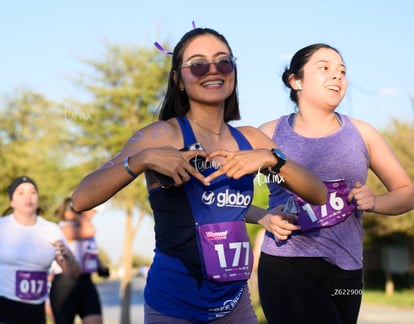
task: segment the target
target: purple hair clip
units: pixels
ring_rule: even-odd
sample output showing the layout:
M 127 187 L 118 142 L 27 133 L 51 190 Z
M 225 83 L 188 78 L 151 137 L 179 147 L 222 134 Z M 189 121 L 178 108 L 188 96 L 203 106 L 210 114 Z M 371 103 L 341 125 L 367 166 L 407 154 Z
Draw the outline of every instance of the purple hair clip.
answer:
M 168 51 L 161 46 L 158 42 L 154 42 L 155 47 L 160 51 L 165 54 L 170 55 L 174 54 L 172 53 L 174 52 Z
M 174 53 L 172 52 L 167 50 L 162 47 L 158 42 L 154 42 L 154 45 L 158 50 L 167 55 L 171 55 Z M 196 22 L 192 21 L 192 26 L 194 30 L 196 27 L 195 23 Z

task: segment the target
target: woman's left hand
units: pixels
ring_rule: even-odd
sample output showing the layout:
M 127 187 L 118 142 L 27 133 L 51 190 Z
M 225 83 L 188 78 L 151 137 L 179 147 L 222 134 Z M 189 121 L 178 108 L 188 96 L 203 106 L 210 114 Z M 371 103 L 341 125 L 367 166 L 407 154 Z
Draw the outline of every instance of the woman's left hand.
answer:
M 217 163 L 213 163 L 220 166 L 218 169 L 207 177 L 206 181 L 210 182 L 222 175 L 226 174 L 228 178 L 239 179 L 245 175 L 259 172 L 261 168 L 266 168 L 276 163 L 275 159 L 269 149 L 255 149 L 253 150 L 232 151 L 222 150 L 217 150 L 207 156 L 208 161 L 214 162 L 217 158 Z
M 350 192 L 348 196 L 348 201 L 352 201 L 353 199 L 356 201 L 356 205 L 358 210 L 369 211 L 373 212 L 375 208 L 375 198 L 373 193 L 369 187 L 365 184 L 361 184 L 360 182 L 356 182 L 353 189 Z
M 66 274 L 72 275 L 73 276 L 77 276 L 81 273 L 81 269 L 79 264 L 76 259 L 72 253 L 63 242 L 62 240 L 58 240 L 52 243 L 52 244 L 55 248 L 56 252 L 55 253 L 55 259 L 56 261 L 62 269 L 62 271 Z

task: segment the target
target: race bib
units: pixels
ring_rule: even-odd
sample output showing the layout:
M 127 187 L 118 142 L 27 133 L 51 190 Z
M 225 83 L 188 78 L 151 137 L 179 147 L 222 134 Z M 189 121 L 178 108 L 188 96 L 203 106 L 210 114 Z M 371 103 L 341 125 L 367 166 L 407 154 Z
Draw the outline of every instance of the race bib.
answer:
M 225 222 L 198 226 L 198 230 L 207 277 L 212 280 L 221 282 L 241 280 L 248 280 L 251 274 L 253 263 L 253 256 L 248 235 L 244 221 L 235 221 L 231 222 Z
M 95 253 L 91 253 L 85 252 L 82 261 L 82 272 L 85 273 L 91 273 L 97 271 L 98 267 L 98 255 Z
M 98 249 L 94 237 L 90 238 L 82 241 L 82 249 L 83 253 L 81 265 L 83 274 L 84 273 L 92 273 L 98 270 L 99 264 Z
M 331 180 L 333 181 L 324 182 L 328 191 L 328 196 L 327 203 L 323 205 L 312 205 L 304 201 L 301 197 L 295 196 L 296 201 L 298 205 L 298 212 L 299 212 L 297 224 L 301 226 L 302 231 L 309 231 L 317 228 L 333 226 L 343 221 L 354 211 L 355 207 L 354 202 L 348 202 L 347 198 L 350 191 L 347 186 L 344 180 Z
M 15 292 L 16 296 L 23 300 L 37 300 L 43 298 L 47 293 L 47 273 L 44 271 L 16 271 L 16 283 Z

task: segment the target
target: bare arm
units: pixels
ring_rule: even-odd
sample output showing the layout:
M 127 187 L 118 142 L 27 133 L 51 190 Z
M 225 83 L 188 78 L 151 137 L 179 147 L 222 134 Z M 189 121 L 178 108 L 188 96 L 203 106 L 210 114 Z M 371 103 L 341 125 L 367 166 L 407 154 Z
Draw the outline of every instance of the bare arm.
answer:
M 60 240 L 56 240 L 53 244 L 56 250 L 55 260 L 61 268 L 63 272 L 64 273 L 73 276 L 78 276 L 81 272 L 81 268 L 79 264 L 73 254 L 70 250 L 64 243 L 64 242 Z
M 361 134 L 367 146 L 370 158 L 370 167 L 387 189 L 387 193 L 378 194 L 374 195 L 370 189 L 364 184 L 356 183 L 350 194 L 349 199 L 355 199 L 357 203 L 357 208 L 361 210 L 365 210 L 387 215 L 398 215 L 408 211 L 414 208 L 414 187 L 408 175 L 384 138 L 371 126 L 361 121 L 353 120 L 353 122 L 356 126 Z
M 286 240 L 291 235 L 293 231 L 300 230 L 300 226 L 294 224 L 294 220 L 296 220 L 296 215 L 289 214 L 283 211 L 283 205 L 275 207 L 271 210 L 266 210 L 257 206 L 251 205 L 246 215 L 246 222 L 252 223 L 256 223 L 262 225 L 267 231 L 271 233 L 279 240 Z
M 271 139 L 258 129 L 251 127 L 244 127 L 240 129 L 249 140 L 253 147 L 253 150 L 248 150 L 232 152 L 228 152 L 224 150 L 219 150 L 209 155 L 209 160 L 219 156 L 224 157 L 226 161 L 221 168 L 209 176 L 206 180 L 211 181 L 220 175 L 225 174 L 229 177 L 237 179 L 247 174 L 257 173 L 262 169 L 276 166 L 277 160 L 270 149 L 277 147 Z M 327 189 L 319 177 L 312 172 L 296 163 L 288 157 L 286 164 L 280 169 L 280 185 L 292 191 L 310 203 L 321 205 L 326 202 L 327 194 Z
M 267 210 L 260 207 L 254 206 L 256 205 L 251 205 L 248 210 L 246 216 L 246 222 L 249 223 L 255 224 L 259 224 L 259 221 L 268 213 Z
M 125 168 L 125 159 L 128 158 L 127 162 L 131 171 L 137 175 L 141 174 L 146 170 L 151 169 L 173 178 L 176 185 L 180 185 L 189 180 L 189 174 L 193 175 L 201 181 L 205 180 L 203 176 L 192 167 L 188 161 L 193 157 L 202 153 L 195 151 L 180 152 L 179 150 L 183 145 L 181 133 L 173 122 L 156 122 L 136 132 L 117 155 L 98 169 L 85 176 L 72 194 L 73 209 L 77 211 L 82 211 L 90 209 L 106 201 L 130 183 L 135 179 Z

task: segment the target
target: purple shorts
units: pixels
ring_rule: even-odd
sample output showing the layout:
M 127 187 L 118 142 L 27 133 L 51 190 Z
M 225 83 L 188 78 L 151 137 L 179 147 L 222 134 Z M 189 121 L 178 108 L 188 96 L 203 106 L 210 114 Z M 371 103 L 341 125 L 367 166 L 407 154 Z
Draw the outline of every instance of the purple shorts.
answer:
M 247 285 L 244 290 L 240 300 L 236 308 L 229 314 L 219 319 L 207 323 L 216 324 L 242 323 L 245 324 L 258 324 L 258 321 L 253 309 L 250 298 L 250 294 Z M 167 316 L 160 313 L 155 310 L 148 305 L 144 303 L 144 324 L 165 324 L 169 323 L 180 324 L 193 324 L 193 322 L 189 320 Z

